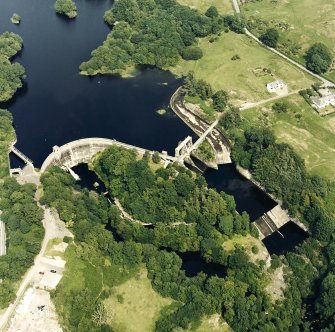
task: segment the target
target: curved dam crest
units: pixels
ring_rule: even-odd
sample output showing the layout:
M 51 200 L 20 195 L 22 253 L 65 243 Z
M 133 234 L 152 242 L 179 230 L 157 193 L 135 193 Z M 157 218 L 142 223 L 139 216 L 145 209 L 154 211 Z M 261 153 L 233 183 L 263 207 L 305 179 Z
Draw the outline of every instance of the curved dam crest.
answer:
M 168 111 L 166 115 L 159 115 L 155 112 L 160 109 L 167 109 L 172 95 L 181 84 L 181 80 L 175 78 L 171 73 L 149 68 L 140 70 L 136 77 L 124 79 L 107 75 L 103 76 L 88 77 L 79 75 L 79 64 L 89 59 L 90 53 L 102 43 L 110 30 L 103 20 L 104 12 L 112 7 L 113 0 L 82 0 L 77 2 L 78 16 L 73 22 L 56 15 L 53 1 L 31 0 L 0 1 L 0 11 L 5 19 L 0 22 L 0 32 L 11 31 L 20 34 L 24 41 L 24 50 L 14 59 L 25 67 L 27 75 L 23 87 L 9 103 L 1 104 L 0 108 L 7 108 L 12 112 L 18 141 L 15 147 L 33 161 L 36 168 L 41 166 L 54 146 L 58 146 L 87 137 L 104 137 L 117 140 L 133 146 L 139 146 L 152 151 L 166 150 L 169 155 L 174 155 L 176 143 L 190 136 L 197 137 L 174 113 Z M 267 196 L 248 181 L 241 178 L 231 165 L 219 166 L 219 171 L 209 171 L 204 174 L 209 185 L 233 195 L 237 204 L 237 209 L 240 213 L 245 210 L 255 219 L 272 208 Z M 17 26 L 9 22 L 13 12 L 17 12 L 22 18 L 21 24 Z M 12 158 L 14 168 L 21 165 Z

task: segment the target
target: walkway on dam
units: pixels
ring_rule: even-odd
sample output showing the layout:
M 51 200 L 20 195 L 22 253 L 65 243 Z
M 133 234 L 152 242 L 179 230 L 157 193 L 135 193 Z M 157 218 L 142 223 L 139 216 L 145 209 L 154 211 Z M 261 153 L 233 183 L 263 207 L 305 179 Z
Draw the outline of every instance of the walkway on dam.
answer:
M 191 149 L 194 150 L 207 138 L 216 153 L 216 159 L 217 164 L 222 164 L 231 163 L 230 154 L 230 143 L 226 138 L 219 130 L 215 128 L 218 123 L 218 119 L 211 124 L 202 119 L 187 108 L 184 102 L 185 93 L 182 92 L 180 87 L 174 94 L 171 98 L 170 103 L 171 108 L 179 118 L 199 136 L 199 140 L 195 143 L 196 147 Z
M 23 153 L 19 150 L 13 145 L 12 145 L 10 149 L 10 153 L 11 152 L 13 153 L 27 164 L 29 165 L 33 165 L 33 161 L 29 158 Z
M 5 225 L 3 221 L 1 219 L 0 222 L 0 256 L 6 255 L 6 236 Z
M 102 138 L 84 138 L 86 139 L 81 139 L 71 142 L 59 147 L 55 146 L 52 153 L 48 156 L 42 165 L 41 169 L 41 173 L 45 172 L 48 167 L 54 165 L 62 167 L 71 168 L 79 164 L 84 163 L 88 163 L 95 154 L 104 150 L 110 146 L 116 145 L 130 150 L 134 150 L 141 155 L 143 155 L 147 152 L 152 153 L 154 152 L 148 150 L 124 143 L 115 140 Z M 159 153 L 161 159 L 167 162 L 174 162 L 178 160 L 176 158 L 168 155 L 164 150 L 163 152 Z

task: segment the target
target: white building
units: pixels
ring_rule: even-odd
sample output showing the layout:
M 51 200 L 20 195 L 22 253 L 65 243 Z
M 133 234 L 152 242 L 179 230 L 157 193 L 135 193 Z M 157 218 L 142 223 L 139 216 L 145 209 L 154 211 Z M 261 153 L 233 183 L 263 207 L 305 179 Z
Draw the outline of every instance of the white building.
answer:
M 278 80 L 267 84 L 267 90 L 271 93 L 276 92 L 285 88 L 286 86 L 286 85 L 282 80 Z
M 311 97 L 311 99 L 314 105 L 319 109 L 320 109 L 327 106 L 331 105 L 335 107 L 335 93 L 334 93 L 321 97 Z

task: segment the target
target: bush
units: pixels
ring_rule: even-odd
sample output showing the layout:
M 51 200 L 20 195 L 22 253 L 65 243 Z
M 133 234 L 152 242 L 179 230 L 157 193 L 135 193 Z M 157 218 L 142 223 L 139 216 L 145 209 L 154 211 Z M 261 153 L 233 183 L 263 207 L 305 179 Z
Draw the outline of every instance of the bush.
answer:
M 259 248 L 255 245 L 253 245 L 251 249 L 253 254 L 258 254 L 259 250 Z
M 257 228 L 254 224 L 252 224 L 250 230 L 250 234 L 255 238 L 259 238 L 259 232 Z
M 230 59 L 233 61 L 241 59 L 239 55 L 237 54 L 236 54 Z
M 184 49 L 182 56 L 184 60 L 198 60 L 203 57 L 203 53 L 201 49 L 202 48 L 200 48 L 196 46 L 190 46 Z
M 72 237 L 66 236 L 63 237 L 63 242 L 68 243 L 72 242 Z
M 277 30 L 273 28 L 270 28 L 266 30 L 266 32 L 262 35 L 259 37 L 260 41 L 266 45 L 273 48 L 276 48 L 279 38 L 279 34 Z
M 219 90 L 214 94 L 212 98 L 213 100 L 213 106 L 216 111 L 221 112 L 226 108 L 229 98 L 228 93 L 222 90 Z
M 272 269 L 276 269 L 280 267 L 282 264 L 280 258 L 276 255 L 272 255 L 271 260 L 271 267 Z
M 272 105 L 272 110 L 278 113 L 286 113 L 288 109 L 288 104 L 285 102 L 277 102 Z
M 158 152 L 156 150 L 152 156 L 152 161 L 157 164 L 161 161 L 161 158 Z
M 231 15 L 228 15 L 224 17 L 224 26 L 229 28 L 230 30 L 240 34 L 242 34 L 244 33 L 245 23 L 239 17 Z

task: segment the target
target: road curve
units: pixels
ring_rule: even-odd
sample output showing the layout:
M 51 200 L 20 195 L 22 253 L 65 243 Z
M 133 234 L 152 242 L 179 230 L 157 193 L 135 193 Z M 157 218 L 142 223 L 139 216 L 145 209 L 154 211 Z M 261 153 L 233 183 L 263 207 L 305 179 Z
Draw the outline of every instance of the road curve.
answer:
M 335 84 L 332 82 L 309 70 L 304 66 L 294 60 L 293 60 L 279 51 L 273 48 L 269 47 L 264 44 L 251 32 L 246 28 L 244 28 L 245 32 L 246 35 L 253 39 L 261 45 L 268 49 L 282 58 L 287 61 L 309 74 L 320 80 L 325 86 L 330 87 L 335 87 Z M 240 8 L 238 2 L 238 0 L 232 0 L 232 4 L 237 15 L 241 13 Z

